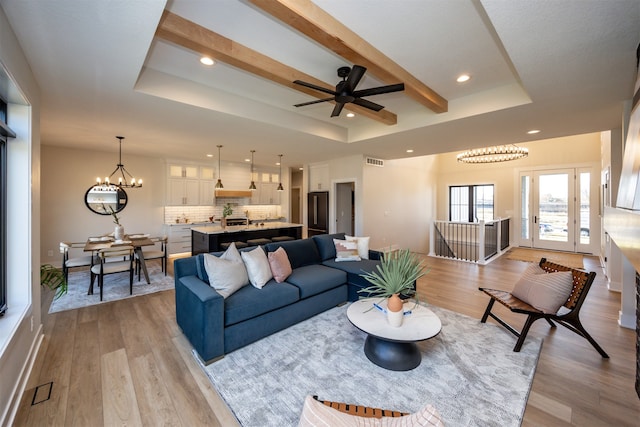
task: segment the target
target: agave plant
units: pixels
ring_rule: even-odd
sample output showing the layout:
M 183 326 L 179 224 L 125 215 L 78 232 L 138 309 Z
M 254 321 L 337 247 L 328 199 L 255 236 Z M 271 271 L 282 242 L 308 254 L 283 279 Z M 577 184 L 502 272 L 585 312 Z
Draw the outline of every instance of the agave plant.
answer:
M 415 281 L 426 274 L 428 271 L 423 261 L 413 254 L 407 249 L 387 254 L 383 256 L 379 265 L 377 265 L 375 270 L 359 275 L 371 283 L 371 285 L 358 291 L 360 292 L 381 297 L 389 297 L 394 294 L 398 294 L 407 297 L 415 295 L 414 285 Z
M 40 277 L 41 285 L 45 286 L 55 292 L 54 299 L 57 299 L 66 293 L 68 289 L 68 284 L 62 271 L 52 265 L 48 264 L 43 264 L 40 269 Z

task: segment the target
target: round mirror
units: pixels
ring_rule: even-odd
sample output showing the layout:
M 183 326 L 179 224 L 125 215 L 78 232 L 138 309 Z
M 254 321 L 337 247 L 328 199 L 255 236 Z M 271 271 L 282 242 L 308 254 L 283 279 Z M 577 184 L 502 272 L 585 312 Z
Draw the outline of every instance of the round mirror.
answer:
M 95 185 L 90 187 L 85 194 L 85 203 L 88 208 L 95 213 L 103 215 L 109 215 L 113 212 L 117 213 L 121 211 L 126 207 L 128 200 L 127 194 L 122 188 L 115 186 L 107 186 Z

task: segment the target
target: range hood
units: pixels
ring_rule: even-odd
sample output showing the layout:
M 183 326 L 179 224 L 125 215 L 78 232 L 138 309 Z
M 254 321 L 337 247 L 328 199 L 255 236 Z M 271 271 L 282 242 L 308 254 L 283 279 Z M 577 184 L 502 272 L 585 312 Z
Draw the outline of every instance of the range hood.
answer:
M 252 190 L 235 190 L 219 189 L 215 189 L 215 197 L 236 198 L 248 198 L 252 197 Z

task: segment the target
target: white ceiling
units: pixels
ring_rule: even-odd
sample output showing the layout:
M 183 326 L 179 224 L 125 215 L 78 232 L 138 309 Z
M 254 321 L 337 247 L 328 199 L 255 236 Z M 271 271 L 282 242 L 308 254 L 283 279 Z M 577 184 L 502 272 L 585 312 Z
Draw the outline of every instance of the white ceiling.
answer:
M 41 134 L 43 144 L 117 152 L 115 135 L 124 135 L 123 153 L 200 160 L 222 143 L 222 159 L 242 162 L 254 148 L 256 163 L 273 164 L 282 152 L 285 167 L 360 153 L 386 159 L 420 155 L 453 151 L 493 144 L 512 143 L 606 130 L 620 126 L 624 101 L 631 98 L 635 76 L 635 51 L 640 39 L 640 0 L 312 0 L 320 7 L 449 101 L 449 112 L 437 114 L 400 92 L 368 98 L 398 115 L 398 123 L 390 127 L 364 117 L 329 117 L 334 105 L 327 102 L 297 109 L 292 105 L 316 99 L 220 62 L 210 69 L 200 64 L 196 53 L 153 37 L 164 9 L 330 84 L 339 82 L 336 69 L 350 63 L 244 0 L 98 0 L 0 0 L 42 90 Z M 386 84 L 369 73 L 361 80 L 358 89 Z M 467 84 L 457 84 L 454 79 L 464 71 L 473 77 Z M 528 129 L 541 129 L 537 136 L 527 135 Z

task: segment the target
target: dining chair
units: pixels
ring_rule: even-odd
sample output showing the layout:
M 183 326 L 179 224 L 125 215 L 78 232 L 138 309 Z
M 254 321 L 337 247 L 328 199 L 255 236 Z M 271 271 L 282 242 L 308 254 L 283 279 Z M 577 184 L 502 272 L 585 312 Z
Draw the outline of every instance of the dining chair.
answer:
M 124 245 L 122 246 L 113 246 L 109 248 L 102 249 L 98 251 L 98 255 L 100 262 L 91 267 L 91 282 L 88 294 L 93 294 L 93 283 L 96 276 L 98 279 L 98 285 L 100 289 L 100 301 L 103 301 L 103 294 L 104 276 L 109 274 L 129 272 L 129 277 L 130 295 L 132 295 L 134 270 L 133 266 L 134 260 L 133 255 L 134 247 L 130 245 Z
M 98 263 L 98 259 L 94 252 L 89 255 L 75 256 L 71 257 L 69 252 L 73 249 L 78 249 L 83 250 L 86 242 L 63 242 L 65 241 L 59 243 L 59 250 L 63 257 L 62 262 L 62 268 L 66 283 L 68 283 L 69 268 L 90 267 Z
M 140 252 L 143 255 L 145 262 L 154 259 L 161 259 L 161 271 L 163 271 L 165 276 L 167 275 L 167 246 L 168 240 L 167 236 L 163 236 L 159 237 L 150 237 L 150 240 L 154 242 L 154 246 L 147 249 L 143 246 L 140 251 L 135 252 L 135 270 L 138 277 L 138 282 L 140 279 L 140 272 L 141 268 L 139 256 Z

